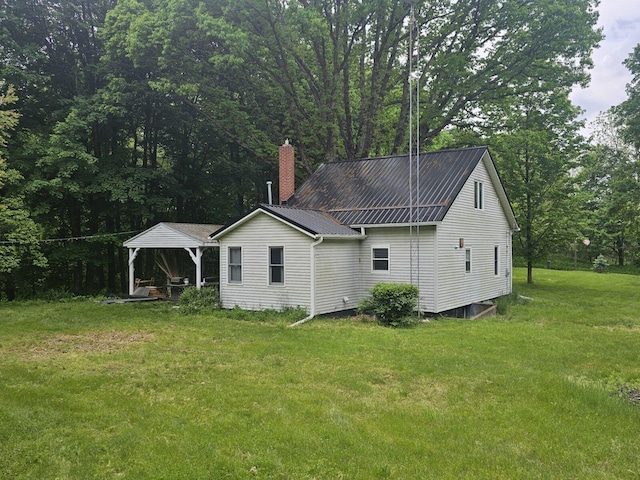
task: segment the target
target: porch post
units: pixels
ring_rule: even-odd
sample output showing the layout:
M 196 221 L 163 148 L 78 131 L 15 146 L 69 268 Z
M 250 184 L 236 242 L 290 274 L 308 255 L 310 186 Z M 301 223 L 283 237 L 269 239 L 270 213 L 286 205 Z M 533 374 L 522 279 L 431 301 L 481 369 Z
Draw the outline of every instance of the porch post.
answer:
M 195 255 L 189 247 L 183 247 L 189 254 L 191 258 L 195 265 L 196 271 L 196 288 L 200 289 L 202 285 L 202 263 L 201 265 L 202 259 L 202 250 L 199 246 L 195 250 Z
M 139 247 L 134 249 L 130 248 L 128 249 L 129 255 L 128 266 L 129 264 L 129 295 L 133 295 L 135 287 L 135 274 L 134 261 L 140 249 Z

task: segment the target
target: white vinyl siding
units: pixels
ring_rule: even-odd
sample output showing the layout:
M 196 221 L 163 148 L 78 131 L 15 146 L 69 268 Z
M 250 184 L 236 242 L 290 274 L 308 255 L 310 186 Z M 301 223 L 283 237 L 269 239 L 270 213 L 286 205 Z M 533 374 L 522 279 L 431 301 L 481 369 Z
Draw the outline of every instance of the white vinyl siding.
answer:
M 511 263 L 511 234 L 510 227 L 484 163 L 481 161 L 474 170 L 451 207 L 444 220 L 438 227 L 437 312 L 445 311 L 476 302 L 485 301 L 510 293 L 511 289 L 510 267 Z M 478 182 L 482 184 L 482 211 L 475 208 Z M 466 249 L 471 249 L 471 272 L 466 272 Z M 500 272 L 495 276 L 495 260 L 496 246 L 498 246 Z M 460 247 L 461 237 L 464 247 Z
M 220 288 L 221 301 L 224 308 L 238 307 L 249 310 L 275 309 L 280 310 L 287 307 L 300 307 L 310 312 L 310 293 L 311 289 L 310 274 L 310 246 L 313 240 L 308 236 L 269 216 L 261 213 L 220 238 L 221 254 L 220 264 L 222 269 L 227 270 L 228 261 L 227 257 L 228 251 L 227 246 L 242 245 L 242 284 L 237 284 L 226 281 L 221 283 Z M 283 246 L 284 262 L 286 269 L 286 286 L 269 284 L 269 254 L 268 245 Z M 221 271 L 221 279 L 228 279 L 228 271 Z
M 413 282 L 420 285 L 420 306 L 423 311 L 432 312 L 435 306 L 435 256 L 435 226 L 421 226 L 420 231 L 420 259 L 415 258 L 412 263 L 410 253 L 411 249 L 409 231 L 409 227 L 372 227 L 366 229 L 367 238 L 361 242 L 360 252 L 362 277 L 362 283 L 361 296 L 368 296 L 371 289 L 378 282 L 410 283 L 413 268 L 415 277 Z M 385 275 L 372 271 L 371 260 L 372 248 L 387 244 L 390 249 L 390 255 L 389 270 Z M 419 269 L 419 281 L 417 279 Z
M 360 240 L 351 240 L 327 239 L 315 247 L 316 286 L 315 293 L 316 314 L 328 313 L 356 308 L 362 295 L 361 283 L 362 277 L 360 258 Z

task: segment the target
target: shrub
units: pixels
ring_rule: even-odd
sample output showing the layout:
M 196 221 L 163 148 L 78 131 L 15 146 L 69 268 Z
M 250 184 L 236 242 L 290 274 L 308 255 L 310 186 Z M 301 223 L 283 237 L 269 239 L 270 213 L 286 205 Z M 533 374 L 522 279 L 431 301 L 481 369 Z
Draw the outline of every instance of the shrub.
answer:
M 207 287 L 202 287 L 200 290 L 195 287 L 189 287 L 184 289 L 179 298 L 180 312 L 186 314 L 193 314 L 210 312 L 221 308 L 218 292 L 215 288 Z
M 609 265 L 609 264 L 605 256 L 601 254 L 593 261 L 593 270 L 598 273 L 600 273 L 604 272 Z
M 396 283 L 378 283 L 371 290 L 371 297 L 363 299 L 360 303 L 358 309 L 361 314 L 373 314 L 383 324 L 389 326 L 405 326 L 413 322 L 411 317 L 417 304 L 419 291 L 416 285 Z

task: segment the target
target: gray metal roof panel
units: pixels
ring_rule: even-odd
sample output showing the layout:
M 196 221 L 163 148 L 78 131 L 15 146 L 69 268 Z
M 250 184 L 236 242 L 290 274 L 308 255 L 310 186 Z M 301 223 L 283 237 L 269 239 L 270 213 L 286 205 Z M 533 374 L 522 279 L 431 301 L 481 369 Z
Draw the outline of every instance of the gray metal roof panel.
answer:
M 358 236 L 362 233 L 342 224 L 335 218 L 328 213 L 316 210 L 275 205 L 261 205 L 260 208 L 314 235 Z
M 409 186 L 410 168 L 408 155 L 325 163 L 298 189 L 289 203 L 296 207 L 307 208 L 329 212 L 340 222 L 347 225 L 369 225 L 410 222 L 410 203 Z M 417 208 L 413 215 L 419 215 L 420 222 L 436 222 L 441 221 L 471 173 L 486 151 L 486 146 L 424 153 L 420 155 L 420 194 Z M 417 170 L 417 157 L 413 157 L 411 168 L 414 174 Z

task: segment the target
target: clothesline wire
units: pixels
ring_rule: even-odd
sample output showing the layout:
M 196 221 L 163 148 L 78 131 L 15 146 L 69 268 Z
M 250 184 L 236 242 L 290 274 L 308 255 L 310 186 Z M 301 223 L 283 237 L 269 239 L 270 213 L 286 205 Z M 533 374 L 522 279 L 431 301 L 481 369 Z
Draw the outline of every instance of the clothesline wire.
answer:
M 42 243 L 65 242 L 71 241 L 110 237 L 135 234 L 140 232 L 140 229 L 135 231 L 117 232 L 105 234 L 99 234 L 59 238 L 41 239 L 30 241 L 12 241 L 8 240 L 0 241 L 0 245 L 10 245 L 21 244 Z

